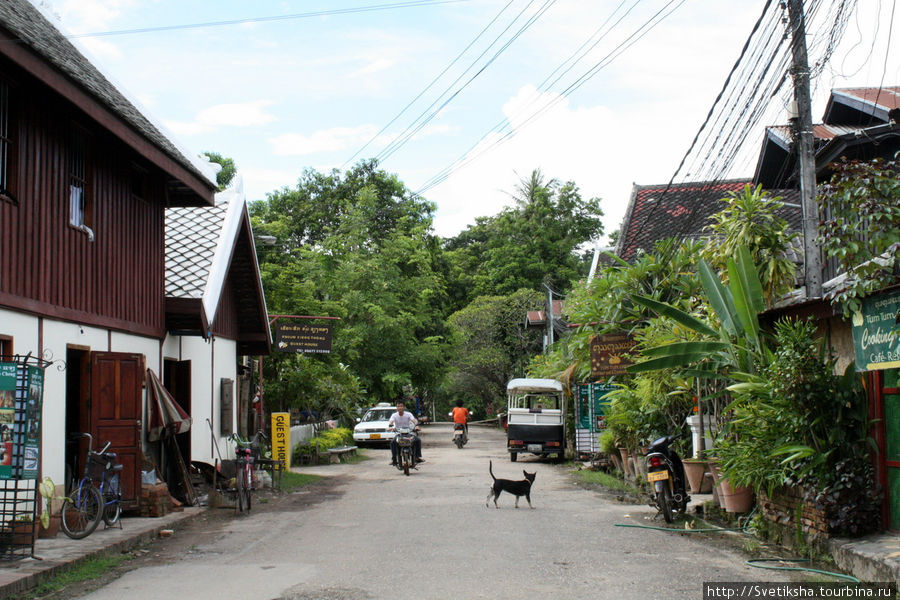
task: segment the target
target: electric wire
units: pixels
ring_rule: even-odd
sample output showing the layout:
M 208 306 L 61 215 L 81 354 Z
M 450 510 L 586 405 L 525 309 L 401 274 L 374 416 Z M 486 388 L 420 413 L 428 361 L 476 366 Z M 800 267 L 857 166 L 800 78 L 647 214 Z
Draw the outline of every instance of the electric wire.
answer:
M 648 33 L 683 4 L 685 0 L 671 0 L 633 32 L 621 43 L 590 68 L 554 98 L 548 101 L 538 110 L 533 113 L 521 123 L 517 130 L 510 129 L 489 145 L 483 148 L 474 155 L 466 156 L 472 149 L 465 153 L 456 161 L 433 176 L 422 185 L 415 193 L 420 195 L 442 182 L 455 172 L 466 166 L 481 156 L 514 136 L 523 128 L 570 95 Z M 496 130 L 492 130 L 483 136 L 473 147 L 474 148 Z M 677 5 L 664 15 L 663 12 L 674 4 Z
M 326 16 L 372 12 L 405 8 L 409 8 L 466 2 L 472 0 L 412 0 L 407 2 L 399 2 L 377 5 L 325 10 L 291 14 L 218 21 L 211 21 L 187 24 L 105 31 L 66 35 L 70 39 L 79 38 L 102 37 L 203 28 L 237 25 L 242 24 L 281 21 Z
M 408 103 L 385 125 L 349 158 L 341 166 L 342 169 L 355 158 L 359 155 L 374 141 L 381 135 L 395 122 L 439 80 L 443 75 L 447 73 L 484 34 L 500 17 L 515 0 L 509 0 L 493 18 L 457 56 L 421 91 Z
M 389 145 L 376 156 L 376 161 L 382 162 L 393 154 L 431 121 L 451 102 L 492 64 L 514 42 L 538 20 L 557 0 L 545 0 L 544 4 L 533 14 L 511 38 L 503 44 L 485 64 L 460 87 L 456 90 L 434 110 L 420 121 L 417 125 L 409 127 Z M 437 99 L 426 111 L 430 110 L 437 103 Z M 456 84 L 462 76 L 459 77 L 452 85 Z

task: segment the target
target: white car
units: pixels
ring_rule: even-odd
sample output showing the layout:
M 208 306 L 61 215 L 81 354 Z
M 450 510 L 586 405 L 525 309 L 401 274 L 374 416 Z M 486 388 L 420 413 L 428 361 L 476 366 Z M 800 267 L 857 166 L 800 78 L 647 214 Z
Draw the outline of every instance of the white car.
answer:
M 395 432 L 388 429 L 388 423 L 391 416 L 396 411 L 396 407 L 388 403 L 380 403 L 367 411 L 354 428 L 353 435 L 354 442 L 358 445 L 382 443 L 388 443 L 393 439 Z

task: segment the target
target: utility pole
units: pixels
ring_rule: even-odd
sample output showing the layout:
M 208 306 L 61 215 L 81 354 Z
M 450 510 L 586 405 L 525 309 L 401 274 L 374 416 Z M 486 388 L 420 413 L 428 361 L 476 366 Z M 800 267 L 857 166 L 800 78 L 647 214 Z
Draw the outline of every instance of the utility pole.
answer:
M 810 76 L 806 43 L 805 20 L 802 0 L 788 0 L 789 21 L 792 37 L 792 52 L 793 56 L 792 73 L 797 114 L 795 126 L 795 139 L 799 165 L 805 264 L 805 282 L 807 298 L 821 298 L 823 294 L 822 289 L 822 267 L 820 250 L 816 242 L 818 218 L 818 210 L 815 200 L 816 180 L 810 93 Z

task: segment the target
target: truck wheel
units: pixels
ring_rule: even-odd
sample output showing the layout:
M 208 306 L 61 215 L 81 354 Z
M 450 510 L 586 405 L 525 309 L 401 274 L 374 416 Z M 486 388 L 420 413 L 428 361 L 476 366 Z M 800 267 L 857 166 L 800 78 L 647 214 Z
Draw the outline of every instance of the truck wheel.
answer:
M 510 453 L 510 458 L 511 462 L 516 462 L 517 460 L 517 453 L 513 452 Z

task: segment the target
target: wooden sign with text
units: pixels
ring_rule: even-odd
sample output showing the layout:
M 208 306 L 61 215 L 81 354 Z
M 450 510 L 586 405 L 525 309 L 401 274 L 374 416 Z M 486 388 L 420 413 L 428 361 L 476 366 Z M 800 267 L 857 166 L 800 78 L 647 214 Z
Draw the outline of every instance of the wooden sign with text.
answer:
M 636 343 L 629 334 L 607 334 L 592 337 L 590 345 L 591 365 L 591 378 L 606 378 L 611 376 L 624 374 L 627 367 L 634 362 L 623 356 L 630 351 Z

